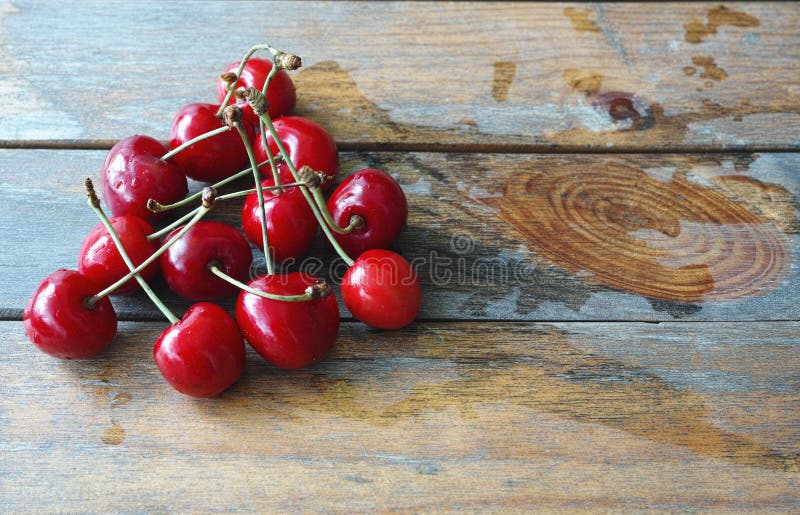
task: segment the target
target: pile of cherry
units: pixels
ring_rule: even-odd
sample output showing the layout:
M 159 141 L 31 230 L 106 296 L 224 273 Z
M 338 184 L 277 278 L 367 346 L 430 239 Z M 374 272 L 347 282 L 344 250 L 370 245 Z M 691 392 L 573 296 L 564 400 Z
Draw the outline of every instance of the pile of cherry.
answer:
M 376 328 L 399 329 L 414 320 L 421 304 L 421 290 L 417 276 L 405 258 L 387 249 L 407 224 L 407 201 L 398 183 L 384 171 L 368 168 L 351 174 L 325 199 L 340 166 L 335 142 L 321 126 L 305 118 L 290 115 L 296 104 L 295 86 L 286 71 L 299 68 L 300 58 L 265 45 L 256 45 L 240 61 L 229 66 L 221 76 L 217 91 L 219 104 L 192 103 L 182 107 L 172 123 L 169 150 L 152 137 L 137 135 L 119 141 L 110 151 L 101 170 L 102 196 L 113 217 L 105 215 L 90 179 L 85 180 L 89 204 L 102 222 L 85 237 L 78 257 L 78 270 L 59 270 L 44 279 L 27 304 L 23 318 L 26 335 L 42 351 L 63 359 L 89 358 L 104 350 L 117 334 L 117 317 L 108 296 L 145 292 L 171 323 L 154 342 L 154 360 L 165 379 L 181 393 L 196 397 L 213 397 L 235 383 L 243 373 L 246 353 L 245 341 L 262 357 L 279 368 L 294 369 L 316 364 L 330 352 L 339 332 L 339 307 L 328 283 L 303 272 L 277 273 L 273 264 L 301 258 L 308 252 L 319 229 L 349 267 L 341 282 L 342 300 L 354 317 Z M 242 210 L 242 232 L 227 224 L 201 220 L 218 202 L 246 196 Z M 179 320 L 155 294 L 149 285 L 160 272 L 172 292 L 195 302 Z M 267 274 L 250 279 L 252 252 L 248 240 L 265 252 Z M 151 224 L 181 206 L 197 206 L 156 232 Z M 248 175 L 254 188 L 220 195 L 216 190 Z M 236 295 L 235 318 L 210 300 Z M 188 197 L 188 178 L 212 185 Z M 269 54 L 269 60 L 252 56 L 260 50 Z

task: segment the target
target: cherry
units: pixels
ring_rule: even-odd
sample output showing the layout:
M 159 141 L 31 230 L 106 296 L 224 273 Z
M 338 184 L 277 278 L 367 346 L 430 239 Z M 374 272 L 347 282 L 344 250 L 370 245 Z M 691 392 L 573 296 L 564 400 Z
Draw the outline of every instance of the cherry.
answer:
M 391 251 L 380 249 L 374 249 L 362 253 L 344 275 L 341 285 L 343 302 L 354 317 L 374 327 L 384 329 L 396 329 L 406 326 L 415 319 L 421 305 L 422 293 L 419 280 L 408 262 L 401 256 Z
M 338 334 L 339 316 L 337 301 L 333 295 L 300 302 L 289 302 L 267 299 L 242 290 L 237 300 L 235 311 L 237 321 L 245 338 L 257 353 L 277 367 L 287 369 L 295 369 L 309 366 L 322 360 L 330 351 Z M 287 275 L 261 275 L 247 284 L 252 288 L 277 295 L 300 295 L 310 286 L 317 284 L 320 280 L 308 274 L 295 272 Z
M 339 164 L 336 144 L 332 137 L 318 124 L 305 118 L 297 116 L 285 116 L 274 121 L 274 126 L 279 137 L 291 158 L 292 162 L 297 170 L 304 166 L 308 166 L 315 171 L 325 174 L 326 179 L 321 186 L 324 191 L 329 188 L 338 170 Z M 259 137 L 255 141 L 254 150 L 257 161 L 261 162 L 267 159 L 266 151 L 263 142 L 263 138 Z M 286 163 L 280 163 L 278 166 L 281 182 L 292 182 L 293 178 Z M 267 133 L 266 137 L 272 156 L 279 155 L 279 149 L 271 134 Z
M 135 135 L 122 140 L 113 146 L 106 158 L 101 171 L 101 185 L 105 201 L 114 216 L 125 215 L 135 215 L 150 221 L 159 216 L 146 208 L 147 201 L 151 198 L 163 204 L 169 204 L 183 199 L 188 191 L 187 179 L 174 163 L 159 159 L 168 151 L 161 143 L 149 136 Z
M 78 270 L 85 275 L 90 276 L 101 289 L 105 289 L 129 273 L 129 269 L 123 260 L 111 236 L 102 223 L 94 227 L 84 239 L 79 253 Z M 124 249 L 136 267 L 159 249 L 158 240 L 148 240 L 147 236 L 154 231 L 153 227 L 143 219 L 133 215 L 125 215 L 112 218 L 110 222 L 117 233 Z M 118 295 L 131 293 L 142 289 L 135 279 L 130 279 L 112 293 Z M 146 282 L 152 280 L 159 270 L 157 260 L 143 270 L 140 275 Z
M 278 262 L 300 258 L 309 250 L 317 231 L 318 225 L 309 205 L 298 187 L 288 187 L 279 194 L 274 191 L 264 191 L 264 205 L 267 223 L 267 232 L 271 258 Z M 242 210 L 242 227 L 245 234 L 252 243 L 263 250 L 261 227 L 261 217 L 257 194 L 253 193 L 246 198 Z M 266 187 L 274 185 L 274 181 L 270 178 L 261 183 Z
M 236 130 L 230 130 L 196 142 L 170 158 L 190 178 L 204 182 L 217 182 L 230 176 L 247 167 L 249 163 L 248 155 Z M 180 109 L 173 121 L 170 133 L 170 148 L 174 149 L 198 136 L 224 126 L 223 121 L 215 115 L 219 106 L 203 103 L 191 103 Z M 241 122 L 248 136 L 252 140 L 255 134 L 252 124 Z
M 228 275 L 240 281 L 245 281 L 249 276 L 252 254 L 249 244 L 241 233 L 229 225 L 219 222 L 197 222 L 159 258 L 163 276 L 172 291 L 185 298 L 192 300 L 202 300 L 222 298 L 234 294 L 237 288 L 212 274 L 209 270 L 210 265 L 215 265 Z M 165 238 L 164 243 L 168 242 L 182 228 L 178 227 Z
M 23 320 L 26 336 L 42 351 L 53 356 L 65 359 L 78 359 L 91 357 L 103 351 L 115 337 L 117 328 L 117 318 L 113 307 L 108 298 L 103 298 L 89 308 L 87 300 L 100 290 L 97 284 L 88 276 L 77 271 L 61 269 L 46 277 L 36 290 L 24 309 Z
M 212 303 L 200 302 L 190 307 L 181 320 L 169 326 L 155 342 L 153 353 L 157 366 L 166 380 L 176 389 L 182 393 L 194 397 L 203 398 L 216 396 L 233 384 L 241 377 L 245 366 L 246 352 L 242 337 L 235 320 L 222 308 Z
M 274 76 L 267 91 L 266 96 L 269 103 L 268 113 L 271 118 L 276 118 L 289 114 L 294 110 L 296 102 L 296 93 L 294 84 L 286 71 L 280 70 Z M 271 61 L 263 58 L 251 57 L 245 65 L 239 78 L 234 87 L 239 88 L 246 88 L 251 87 L 261 90 L 273 65 Z M 251 106 L 245 101 L 237 101 L 236 105 L 243 110 L 245 121 L 257 127 L 259 123 L 258 117 L 253 111 Z M 220 80 L 217 86 L 217 96 L 220 103 L 224 101 L 227 94 L 227 83 Z M 240 65 L 240 61 L 230 64 L 223 73 L 231 72 L 235 73 Z
M 350 256 L 356 257 L 368 249 L 388 248 L 401 233 L 407 222 L 408 208 L 406 198 L 399 184 L 389 175 L 378 169 L 368 168 L 359 171 L 345 179 L 336 189 L 327 202 L 327 207 L 336 223 L 342 227 L 347 227 L 353 216 L 360 216 L 364 224 L 355 227 L 352 231 L 346 234 L 334 233 L 334 237 Z

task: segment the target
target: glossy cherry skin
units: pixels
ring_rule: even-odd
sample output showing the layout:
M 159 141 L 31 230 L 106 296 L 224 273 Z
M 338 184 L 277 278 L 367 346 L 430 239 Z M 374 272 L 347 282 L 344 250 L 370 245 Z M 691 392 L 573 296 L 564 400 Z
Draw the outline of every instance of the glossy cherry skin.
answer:
M 286 71 L 280 70 L 274 76 L 266 95 L 269 104 L 268 111 L 269 116 L 274 119 L 289 114 L 294 110 L 296 102 L 296 93 L 294 84 Z M 234 88 L 244 88 L 253 87 L 261 91 L 272 66 L 272 61 L 256 57 L 251 57 L 246 64 Z M 258 118 L 255 114 L 247 101 L 242 100 L 235 103 L 243 110 L 245 120 L 255 127 L 259 124 Z M 218 102 L 223 102 L 227 94 L 226 83 L 220 80 L 217 86 Z M 225 72 L 237 72 L 240 60 L 226 67 Z M 232 96 L 229 104 L 237 99 Z
M 103 290 L 127 274 L 129 270 L 110 235 L 103 224 L 98 224 L 85 237 L 79 252 L 78 270 L 91 278 Z M 141 218 L 131 214 L 111 218 L 111 223 L 117 233 L 121 243 L 134 265 L 138 266 L 159 249 L 158 240 L 148 240 L 146 236 L 154 232 L 153 227 Z M 116 295 L 128 294 L 140 290 L 138 282 L 134 279 L 130 279 L 111 294 Z M 158 271 L 158 261 L 156 260 L 139 273 L 147 283 L 154 278 Z
M 216 396 L 236 382 L 243 373 L 246 357 L 246 351 L 241 334 L 235 321 L 225 310 L 213 303 L 201 302 L 190 307 L 180 321 L 168 327 L 155 342 L 153 353 L 157 366 L 166 380 L 176 389 L 183 394 L 199 398 L 204 398 Z
M 171 290 L 180 296 L 192 300 L 207 300 L 221 298 L 235 294 L 239 290 L 210 272 L 208 268 L 212 263 L 228 275 L 242 282 L 247 281 L 252 260 L 252 253 L 249 245 L 243 235 L 234 228 L 221 222 L 210 222 L 200 221 L 193 226 L 159 258 L 162 274 Z M 181 227 L 172 231 L 165 239 L 165 243 L 177 234 Z
M 359 215 L 364 221 L 364 225 L 345 235 L 334 233 L 334 237 L 346 252 L 354 258 L 369 249 L 387 248 L 397 239 L 407 223 L 408 207 L 406 198 L 399 184 L 389 175 L 378 169 L 368 168 L 359 171 L 346 178 L 336 189 L 327 202 L 327 206 L 334 220 L 342 227 L 348 226 L 352 216 Z
M 420 309 L 422 294 L 419 280 L 408 262 L 401 256 L 391 251 L 380 249 L 368 250 L 360 255 L 344 275 L 341 285 L 343 301 L 345 305 L 355 318 L 373 327 L 384 329 L 396 329 L 406 326 L 415 319 Z
M 134 215 L 151 221 L 159 216 L 146 208 L 147 201 L 152 198 L 162 204 L 169 204 L 183 199 L 188 192 L 187 178 L 172 161 L 162 161 L 160 157 L 167 153 L 167 149 L 158 141 L 148 136 L 136 135 L 121 140 L 113 146 L 106 158 L 101 171 L 101 185 L 103 197 L 113 216 Z
M 227 132 L 222 133 L 196 143 L 185 149 L 170 159 L 174 162 L 186 176 L 201 182 L 217 182 L 244 169 L 250 164 L 247 153 L 238 130 L 232 129 Z M 170 133 L 170 148 L 173 149 L 190 140 L 205 133 L 222 127 L 224 123 L 216 115 L 219 106 L 203 103 L 191 103 L 180 109 L 173 121 Z M 255 133 L 251 124 L 243 120 L 242 124 L 252 144 Z
M 24 309 L 23 320 L 26 335 L 41 351 L 56 357 L 66 359 L 78 359 L 91 357 L 103 351 L 115 337 L 117 329 L 117 318 L 113 307 L 107 296 L 97 302 L 93 309 L 89 309 L 84 305 L 85 300 L 100 291 L 97 284 L 89 277 L 77 271 L 61 269 L 46 277 L 36 290 Z
M 287 369 L 297 369 L 317 363 L 329 353 L 337 337 L 339 325 L 339 312 L 337 302 L 333 294 L 323 298 L 300 302 L 286 302 L 267 299 L 242 291 L 239 295 L 236 305 L 236 319 L 245 338 L 257 353 L 277 367 Z M 250 282 L 248 286 L 265 292 L 283 295 L 302 294 L 307 287 L 318 282 L 317 278 L 307 274 L 297 272 L 285 275 L 268 275 L 260 276 Z
M 323 191 L 327 191 L 336 175 L 339 165 L 336 143 L 323 127 L 312 121 L 298 116 L 286 116 L 274 121 L 275 129 L 297 170 L 304 166 L 309 166 L 315 171 L 324 173 L 328 178 L 322 186 Z M 267 159 L 262 137 L 258 136 L 254 149 L 256 158 L 259 163 Z M 292 176 L 286 163 L 280 163 L 279 168 L 280 177 L 282 181 L 293 181 Z M 267 139 L 272 156 L 279 155 L 279 150 L 271 134 L 267 132 Z M 262 173 L 269 174 L 269 166 L 262 167 Z
M 291 259 L 298 259 L 306 253 L 312 244 L 317 231 L 318 225 L 313 213 L 299 187 L 286 188 L 281 195 L 271 191 L 264 191 L 264 205 L 267 223 L 267 233 L 271 256 L 274 261 L 281 262 Z M 247 196 L 242 209 L 242 227 L 245 234 L 252 243 L 263 250 L 260 209 L 256 192 Z M 271 178 L 262 182 L 263 186 L 270 186 L 274 183 Z

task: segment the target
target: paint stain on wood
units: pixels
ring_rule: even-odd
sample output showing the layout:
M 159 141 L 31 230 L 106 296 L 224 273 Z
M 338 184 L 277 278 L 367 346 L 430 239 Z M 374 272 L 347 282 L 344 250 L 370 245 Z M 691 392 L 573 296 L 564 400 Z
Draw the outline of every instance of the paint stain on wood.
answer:
M 280 406 L 325 411 L 347 419 L 360 420 L 375 426 L 386 426 L 409 421 L 436 411 L 453 411 L 465 419 L 478 419 L 479 411 L 495 404 L 509 404 L 536 411 L 548 413 L 584 424 L 599 424 L 657 442 L 685 447 L 694 452 L 744 465 L 783 471 L 785 466 L 785 455 L 741 435 L 721 429 L 709 421 L 712 413 L 701 395 L 686 389 L 677 388 L 657 375 L 617 360 L 589 353 L 574 345 L 568 333 L 552 328 L 507 333 L 502 340 L 487 341 L 482 329 L 458 328 L 435 328 L 437 345 L 430 345 L 430 336 L 408 335 L 398 345 L 405 354 L 412 353 L 427 366 L 437 367 L 440 360 L 445 364 L 447 374 L 433 374 L 402 392 L 387 387 L 386 381 L 401 380 L 407 386 L 409 377 L 383 377 L 380 387 L 367 378 L 336 376 L 307 371 L 280 393 Z M 497 444 L 487 442 L 484 448 L 495 459 L 519 457 L 525 448 L 508 448 L 506 435 L 497 435 Z M 230 400 L 239 403 L 238 409 L 248 409 L 258 396 L 244 391 Z M 419 473 L 435 472 L 426 468 Z M 258 384 L 251 386 L 262 392 Z
M 666 115 L 663 106 L 657 102 L 650 103 L 648 107 L 647 123 L 639 127 L 648 129 L 638 132 L 636 145 L 640 148 L 685 142 L 691 125 L 717 119 L 738 116 L 744 117 L 755 114 L 774 113 L 800 114 L 800 105 L 791 99 L 777 98 L 767 105 L 731 105 L 709 108 L 704 106 L 700 109 L 670 115 Z M 583 148 L 596 147 L 608 148 L 614 146 L 625 146 L 631 144 L 629 129 L 621 127 L 615 130 L 599 132 L 586 127 L 577 127 L 549 135 L 548 141 L 560 145 L 571 145 Z M 715 84 L 711 80 L 706 83 L 709 88 Z
M 101 381 L 103 383 L 110 383 L 112 379 L 119 377 L 122 373 L 114 367 L 110 365 L 106 365 L 101 369 L 96 371 L 89 374 L 89 378 L 92 379 Z
M 111 403 L 112 406 L 120 406 L 126 404 L 132 400 L 132 396 L 125 392 L 120 392 L 115 395 Z
M 562 76 L 566 83 L 574 90 L 588 96 L 596 95 L 600 91 L 603 77 L 599 72 L 593 71 L 584 71 L 576 69 L 566 69 Z
M 375 142 L 418 140 L 432 143 L 452 143 L 453 139 L 483 134 L 475 124 L 459 123 L 454 127 L 438 127 L 400 123 L 392 120 L 389 110 L 382 108 L 367 98 L 352 77 L 334 61 L 324 61 L 304 69 L 293 76 L 298 92 L 297 115 L 309 117 L 345 138 L 368 139 Z M 585 148 L 605 148 L 631 145 L 630 129 L 637 130 L 636 145 L 643 148 L 684 142 L 690 125 L 724 117 L 774 113 L 781 114 L 800 114 L 800 105 L 791 98 L 777 98 L 767 105 L 745 104 L 713 108 L 696 109 L 667 116 L 659 103 L 651 102 L 639 95 L 627 93 L 636 111 L 642 116 L 632 124 L 618 123 L 610 130 L 599 131 L 583 126 L 578 126 L 564 130 L 535 136 L 534 142 Z M 532 139 L 530 134 L 508 133 L 507 138 L 528 142 Z M 607 110 L 611 103 L 596 105 L 598 109 Z M 596 97 L 610 98 L 608 93 L 597 92 Z M 592 90 L 591 80 L 579 83 Z M 318 84 L 325 84 L 330 87 L 320 88 Z M 622 112 L 617 107 L 617 117 Z
M 791 258 L 786 237 L 772 225 L 713 189 L 678 176 L 667 180 L 656 179 L 639 170 L 619 164 L 597 173 L 574 166 L 544 173 L 533 170 L 522 170 L 506 185 L 503 197 L 479 199 L 499 211 L 499 216 L 526 237 L 531 247 L 571 273 L 592 272 L 585 280 L 650 298 L 678 302 L 718 301 L 761 295 L 777 287 L 788 274 Z
M 501 102 L 508 100 L 509 92 L 516 73 L 516 63 L 508 61 L 499 61 L 494 63 L 494 76 L 492 86 L 492 96 L 496 101 Z
M 589 17 L 593 14 L 593 10 L 578 8 L 568 7 L 563 10 L 564 15 L 569 18 L 575 30 L 581 32 L 601 32 L 595 21 Z
M 727 78 L 728 76 L 727 72 L 716 64 L 714 58 L 710 56 L 693 56 L 692 59 L 693 64 L 703 68 L 703 70 L 699 76 L 701 78 L 711 79 L 715 81 L 721 81 Z
M 593 106 L 598 107 L 607 112 L 610 117 L 615 121 L 632 120 L 637 120 L 641 119 L 647 115 L 649 111 L 645 100 L 631 93 L 615 91 L 601 93 L 595 97 L 592 102 Z M 637 128 L 644 128 L 637 124 Z
M 105 444 L 110 445 L 119 445 L 124 441 L 126 434 L 125 430 L 121 426 L 118 421 L 112 420 L 112 425 L 105 429 L 104 433 L 101 439 Z
M 800 208 L 795 195 L 784 187 L 776 184 L 766 183 L 745 175 L 717 175 L 707 179 L 727 196 L 738 199 L 752 211 L 772 223 L 775 227 L 788 234 L 795 234 L 800 232 L 800 220 L 797 214 Z
M 724 26 L 731 26 L 739 28 L 750 28 L 757 27 L 761 24 L 757 18 L 746 13 L 720 5 L 709 10 L 706 23 L 700 21 L 695 19 L 685 25 L 685 41 L 695 44 L 700 43 L 707 37 L 717 33 L 719 27 Z

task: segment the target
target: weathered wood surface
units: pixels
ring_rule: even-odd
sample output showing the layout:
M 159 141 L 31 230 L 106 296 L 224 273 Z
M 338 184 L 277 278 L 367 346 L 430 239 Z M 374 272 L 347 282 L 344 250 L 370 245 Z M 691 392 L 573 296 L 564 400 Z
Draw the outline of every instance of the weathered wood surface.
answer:
M 800 136 L 800 9 L 793 3 L 571 4 L 511 3 L 124 2 L 115 3 L 0 1 L 0 148 L 0 175 L 0 378 L 0 511 L 423 511 L 644 510 L 797 511 L 800 507 L 800 294 Z M 188 101 L 212 101 L 217 72 L 259 41 L 301 54 L 305 66 L 293 76 L 298 89 L 298 111 L 328 128 L 343 148 L 341 176 L 370 164 L 395 175 L 409 198 L 411 220 L 395 248 L 417 265 L 426 291 L 420 320 L 401 331 L 379 332 L 346 320 L 330 359 L 308 370 L 286 373 L 270 367 L 250 351 L 244 378 L 215 401 L 196 401 L 180 395 L 164 383 L 151 359 L 152 343 L 166 323 L 142 295 L 116 300 L 121 332 L 110 349 L 93 360 L 66 363 L 39 353 L 23 336 L 22 308 L 40 279 L 60 267 L 74 267 L 80 241 L 96 221 L 84 202 L 82 180 L 98 174 L 107 147 L 134 132 L 166 139 L 173 113 Z M 303 268 L 335 280 L 344 270 L 321 239 Z M 218 206 L 211 218 L 238 225 L 239 201 Z M 156 287 L 177 312 L 189 305 Z
M 396 246 L 418 269 L 426 291 L 422 319 L 623 320 L 737 320 L 796 319 L 800 318 L 799 220 L 800 154 L 684 155 L 563 155 L 342 152 L 342 176 L 365 166 L 377 166 L 397 176 L 411 204 L 409 225 Z M 81 183 L 87 175 L 97 177 L 105 151 L 1 149 L 0 230 L 6 236 L 0 270 L 3 315 L 19 319 L 26 300 L 43 277 L 61 267 L 74 267 L 82 238 L 97 221 L 85 204 Z M 345 268 L 321 238 L 311 258 L 295 265 L 338 281 Z M 144 296 L 116 300 L 120 316 L 127 319 L 162 319 Z M 238 226 L 241 201 L 228 201 L 210 216 Z M 167 295 L 171 303 L 179 308 L 189 305 Z M 252 270 L 263 273 L 263 257 Z
M 0 143 L 7 145 L 105 145 L 136 132 L 166 138 L 173 114 L 187 101 L 213 101 L 215 78 L 224 66 L 240 57 L 253 43 L 266 41 L 302 55 L 305 67 L 295 75 L 299 97 L 298 112 L 323 122 L 340 142 L 352 148 L 460 146 L 464 148 L 569 149 L 771 149 L 800 147 L 800 10 L 792 3 L 601 4 L 481 3 L 388 3 L 236 2 L 124 2 L 106 10 L 91 2 L 42 2 L 3 0 L 0 4 L 0 71 L 9 79 L 0 83 Z
M 195 401 L 179 395 L 161 379 L 151 357 L 152 342 L 164 326 L 158 323 L 123 323 L 116 343 L 98 359 L 66 363 L 40 354 L 21 335 L 21 322 L 2 322 L 0 328 L 5 350 L 0 355 L 0 428 L 0 508 L 4 511 L 205 511 L 229 509 L 327 511 L 401 510 L 614 509 L 720 509 L 728 511 L 795 510 L 799 502 L 797 453 L 800 449 L 800 350 L 798 322 L 748 323 L 557 323 L 417 323 L 407 331 L 372 332 L 360 324 L 345 323 L 332 357 L 312 369 L 290 373 L 274 370 L 250 352 L 245 377 L 216 401 Z

